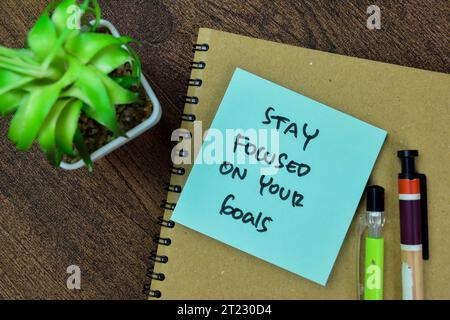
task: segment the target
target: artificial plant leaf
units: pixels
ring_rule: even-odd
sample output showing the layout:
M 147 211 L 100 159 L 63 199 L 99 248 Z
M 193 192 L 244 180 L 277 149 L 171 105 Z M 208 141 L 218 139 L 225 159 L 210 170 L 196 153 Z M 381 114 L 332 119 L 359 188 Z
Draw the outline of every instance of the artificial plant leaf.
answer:
M 33 51 L 28 48 L 20 48 L 18 49 L 12 49 L 14 50 L 19 54 L 22 59 L 28 62 L 39 64 L 35 61 L 34 60 L 34 55 Z
M 86 64 L 99 53 L 107 47 L 112 46 L 123 45 L 135 41 L 135 40 L 129 37 L 119 37 L 117 38 L 113 36 L 108 34 L 93 33 L 87 32 L 89 33 L 81 33 L 79 36 L 68 39 L 65 47 L 68 52 L 79 59 L 82 63 Z
M 20 91 L 21 90 L 28 92 L 32 92 L 41 88 L 44 86 L 47 86 L 53 84 L 53 82 L 48 80 L 49 79 L 36 79 L 20 87 Z
M 40 62 L 45 59 L 49 52 L 55 45 L 57 41 L 57 34 L 56 29 L 50 18 L 47 9 L 41 16 L 37 21 L 32 29 L 29 31 L 27 39 L 28 41 L 28 45 L 31 49 Z
M 118 45 L 110 46 L 106 48 L 101 51 L 91 60 L 90 64 L 95 67 L 103 73 L 108 74 L 131 60 L 130 53 L 125 49 Z
M 13 119 L 10 124 L 10 127 L 8 132 L 8 136 L 11 141 L 15 144 L 17 144 L 18 138 L 17 139 L 18 134 L 14 133 L 13 135 L 12 133 L 12 128 L 14 127 L 18 127 L 19 123 L 15 124 L 13 124 L 15 118 L 19 119 L 23 113 L 25 108 L 28 104 L 30 99 L 31 94 L 29 94 L 24 96 L 19 105 Z M 14 131 L 18 130 L 18 128 L 13 128 Z M 19 122 L 19 120 L 16 121 Z
M 32 92 L 41 88 L 47 86 L 54 84 L 58 86 L 62 89 L 71 85 L 78 77 L 79 73 L 78 71 L 80 66 L 82 66 L 77 60 L 73 58 L 67 57 L 64 69 L 66 69 L 58 78 L 59 79 L 56 83 L 52 79 L 44 78 L 34 79 L 20 87 L 21 90 L 28 92 Z M 67 68 L 67 61 L 69 65 Z
M 77 129 L 75 133 L 74 140 L 74 144 L 77 150 L 79 155 L 86 165 L 86 166 L 91 173 L 93 170 L 93 166 L 92 159 L 91 159 L 89 151 L 85 143 L 84 138 L 79 129 Z
M 70 99 L 66 99 L 62 100 L 58 100 L 53 106 L 44 121 L 40 129 L 38 140 L 40 146 L 42 150 L 46 155 L 48 160 L 52 165 L 57 166 L 59 165 L 62 159 L 62 151 L 57 147 L 56 140 L 56 126 L 61 114 L 65 107 L 69 103 Z
M 110 78 L 122 87 L 128 89 L 130 89 L 135 86 L 138 86 L 141 80 L 137 78 L 130 76 L 119 76 L 117 77 L 110 77 Z
M 73 143 L 76 130 L 78 129 L 78 124 L 81 110 L 83 102 L 79 100 L 73 100 L 65 106 L 60 115 L 56 124 L 55 132 L 56 140 L 56 145 L 66 154 L 73 156 L 74 152 Z
M 0 67 L 0 95 L 2 95 L 7 92 L 11 90 L 17 89 L 26 84 L 32 81 L 34 79 L 31 77 L 25 76 L 8 70 L 2 69 Z
M 112 103 L 115 105 L 135 103 L 138 100 L 139 94 L 135 92 L 125 89 L 113 80 L 106 75 L 105 75 L 100 72 L 95 70 L 96 73 L 103 83 L 107 91 Z
M 138 55 L 134 49 L 133 47 L 128 44 L 126 45 L 125 45 L 132 58 L 132 65 L 131 63 L 132 69 L 132 77 L 140 79 L 142 78 L 142 63 Z
M 96 30 L 100 23 L 101 17 L 101 8 L 98 2 L 98 0 L 92 0 L 92 1 L 94 8 L 95 19 L 94 23 L 92 27 L 93 31 L 97 31 Z
M 21 104 L 18 109 L 11 123 L 9 131 L 9 138 L 16 144 L 17 148 L 24 151 L 30 149 L 31 146 L 39 131 L 43 122 L 58 98 L 61 89 L 59 85 L 52 85 L 44 87 L 34 91 L 30 94 L 26 104 Z
M 38 62 L 34 60 L 34 54 L 31 50 L 27 49 L 14 49 L 5 47 L 0 45 L 0 55 L 1 57 L 12 58 L 18 61 L 29 63 L 35 66 L 39 66 Z
M 0 115 L 5 116 L 14 113 L 20 104 L 26 93 L 22 91 L 18 91 L 14 90 L 16 91 L 12 91 L 2 94 L 4 95 L 0 95 Z
M 46 156 L 47 161 L 52 165 L 58 168 L 61 163 L 63 157 L 63 153 L 58 149 L 55 149 L 44 152 Z
M 91 118 L 95 120 L 110 130 L 117 135 L 121 134 L 117 124 L 115 107 L 112 103 L 107 91 L 100 78 L 98 77 L 96 72 L 86 67 L 82 67 L 80 70 L 79 77 L 75 84 L 63 93 L 62 96 L 67 97 L 74 97 L 84 102 L 88 106 L 85 110 L 86 114 Z

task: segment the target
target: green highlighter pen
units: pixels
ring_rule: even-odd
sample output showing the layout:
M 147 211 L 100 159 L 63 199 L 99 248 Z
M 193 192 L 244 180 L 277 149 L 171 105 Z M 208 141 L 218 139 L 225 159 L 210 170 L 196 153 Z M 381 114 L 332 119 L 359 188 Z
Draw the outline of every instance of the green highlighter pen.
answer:
M 382 230 L 385 222 L 384 213 L 384 189 L 379 186 L 369 186 L 367 189 L 367 205 L 366 220 L 368 233 L 365 242 L 365 253 L 364 284 L 364 300 L 383 300 L 383 279 L 384 257 L 384 240 L 382 237 Z

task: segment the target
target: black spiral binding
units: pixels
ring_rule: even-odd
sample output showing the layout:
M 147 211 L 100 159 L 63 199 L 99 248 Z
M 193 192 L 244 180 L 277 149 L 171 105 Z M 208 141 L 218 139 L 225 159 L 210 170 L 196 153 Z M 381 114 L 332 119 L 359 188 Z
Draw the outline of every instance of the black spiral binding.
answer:
M 163 294 L 158 290 L 151 290 L 151 284 L 149 283 L 144 284 L 143 292 L 147 297 L 160 298 Z M 168 263 L 169 259 L 167 256 L 157 254 L 157 251 L 152 251 L 149 259 L 155 263 L 160 263 L 164 264 Z M 155 273 L 150 266 L 147 270 L 146 276 L 153 281 L 164 281 L 166 276 L 162 273 Z M 171 220 L 165 220 L 162 216 L 158 218 L 157 224 L 162 227 L 171 229 L 175 227 L 175 222 Z M 153 237 L 153 241 L 157 244 L 160 245 L 171 246 L 171 239 L 162 237 L 158 234 Z M 197 105 L 199 102 L 199 98 L 194 96 L 182 96 L 182 99 L 185 104 Z M 204 82 L 200 79 L 188 79 L 186 83 L 187 87 L 201 87 Z M 182 187 L 178 185 L 172 185 L 168 184 L 164 187 L 166 191 L 174 193 L 181 193 Z M 193 44 L 193 52 L 201 51 L 205 52 L 209 50 L 209 44 Z M 183 176 L 186 172 L 185 168 L 172 166 L 170 170 L 171 174 Z M 196 61 L 190 63 L 190 68 L 195 69 L 202 70 L 206 68 L 206 63 L 202 61 L 194 62 Z M 163 209 L 172 211 L 176 208 L 176 203 L 170 203 L 166 200 L 163 200 L 161 206 Z M 194 114 L 183 114 L 180 121 L 193 122 L 197 119 Z M 184 149 L 178 151 L 180 157 L 188 157 L 189 153 Z M 182 138 L 191 139 L 192 135 L 188 130 Z

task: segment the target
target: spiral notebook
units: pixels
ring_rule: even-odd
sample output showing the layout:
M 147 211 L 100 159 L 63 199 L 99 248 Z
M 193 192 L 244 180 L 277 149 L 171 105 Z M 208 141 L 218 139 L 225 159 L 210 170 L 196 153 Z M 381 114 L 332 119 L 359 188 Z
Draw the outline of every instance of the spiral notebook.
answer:
M 443 74 L 348 57 L 245 37 L 209 29 L 200 29 L 197 43 L 194 47 L 195 56 L 191 66 L 192 70 L 181 127 L 186 140 L 194 129 L 193 120 L 203 120 L 203 131 L 210 126 L 236 68 L 244 69 L 329 106 L 382 128 L 390 133 L 373 171 L 371 182 L 385 186 L 387 222 L 385 228 L 385 299 L 401 299 L 400 248 L 397 190 L 397 177 L 399 166 L 395 151 L 410 148 L 419 149 L 421 153 L 417 166 L 429 176 L 429 222 L 430 260 L 425 263 L 425 298 L 449 298 L 450 286 L 450 274 L 446 272 L 450 258 L 450 238 L 446 232 L 450 226 L 445 210 L 450 182 L 442 177 L 449 176 L 449 167 L 444 165 L 450 162 L 449 144 L 449 127 L 450 75 Z M 160 218 L 161 233 L 153 239 L 159 244 L 157 252 L 152 252 L 151 259 L 155 261 L 155 269 L 147 274 L 153 281 L 143 289 L 151 298 L 174 299 L 353 299 L 357 297 L 356 270 L 356 223 L 352 224 L 341 249 L 326 286 L 322 286 L 173 222 L 171 218 L 192 166 L 188 165 L 174 165 L 167 196 L 163 202 L 164 216 Z M 208 189 L 198 190 L 199 199 L 207 195 Z M 185 150 L 177 150 L 176 157 L 187 157 Z M 360 204 L 357 214 L 361 213 L 364 205 Z

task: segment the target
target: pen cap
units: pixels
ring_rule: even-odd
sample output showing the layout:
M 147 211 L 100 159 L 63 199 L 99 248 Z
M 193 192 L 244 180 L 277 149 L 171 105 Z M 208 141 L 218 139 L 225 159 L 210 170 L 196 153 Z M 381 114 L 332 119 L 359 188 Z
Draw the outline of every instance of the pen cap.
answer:
M 367 200 L 366 202 L 367 206 L 367 211 L 370 212 L 384 212 L 384 188 L 380 186 L 374 185 L 375 186 L 370 186 L 366 188 Z
M 399 150 L 397 154 L 398 156 L 401 160 L 402 174 L 407 175 L 414 175 L 416 174 L 415 169 L 415 160 L 414 158 L 418 156 L 418 151 L 416 150 Z

